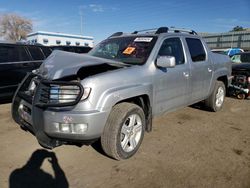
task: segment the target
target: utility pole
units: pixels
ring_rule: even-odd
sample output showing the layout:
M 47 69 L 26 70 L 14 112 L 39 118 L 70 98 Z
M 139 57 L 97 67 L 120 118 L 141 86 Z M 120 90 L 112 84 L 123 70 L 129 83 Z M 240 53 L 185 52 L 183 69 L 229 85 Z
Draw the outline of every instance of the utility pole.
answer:
M 80 23 L 81 35 L 83 35 L 83 12 L 81 7 L 80 9 L 80 13 L 79 11 L 80 17 Z

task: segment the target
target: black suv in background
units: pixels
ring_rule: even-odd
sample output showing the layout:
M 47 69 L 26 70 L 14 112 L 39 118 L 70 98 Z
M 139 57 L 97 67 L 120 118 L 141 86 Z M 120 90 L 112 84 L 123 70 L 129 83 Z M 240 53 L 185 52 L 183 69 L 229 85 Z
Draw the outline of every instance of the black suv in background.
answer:
M 26 73 L 38 68 L 41 65 L 42 61 L 50 55 L 52 51 L 50 48 L 44 46 L 32 45 L 20 44 L 5 42 L 0 42 L 0 102 L 5 100 L 10 101 L 18 85 L 22 80 L 25 77 Z
M 83 46 L 51 46 L 49 47 L 53 50 L 60 50 L 69 52 L 78 53 L 80 54 L 87 53 L 92 49 L 91 47 Z

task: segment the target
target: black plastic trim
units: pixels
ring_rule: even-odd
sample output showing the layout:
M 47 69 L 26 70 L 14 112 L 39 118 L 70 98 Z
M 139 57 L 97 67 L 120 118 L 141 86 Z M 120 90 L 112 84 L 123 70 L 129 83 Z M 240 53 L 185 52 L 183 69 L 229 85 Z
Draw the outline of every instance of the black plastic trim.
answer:
M 84 89 L 82 85 L 78 82 L 71 82 L 59 81 L 55 81 L 41 80 L 38 87 L 37 88 L 36 95 L 35 93 L 36 98 L 35 103 L 34 101 L 35 106 L 43 108 L 48 107 L 60 107 L 73 106 L 77 104 L 81 99 L 82 96 L 84 92 Z M 46 103 L 41 102 L 42 93 L 45 88 L 50 88 L 50 85 L 68 86 L 78 86 L 80 90 L 80 92 L 75 101 L 62 103 L 48 103 L 50 102 Z

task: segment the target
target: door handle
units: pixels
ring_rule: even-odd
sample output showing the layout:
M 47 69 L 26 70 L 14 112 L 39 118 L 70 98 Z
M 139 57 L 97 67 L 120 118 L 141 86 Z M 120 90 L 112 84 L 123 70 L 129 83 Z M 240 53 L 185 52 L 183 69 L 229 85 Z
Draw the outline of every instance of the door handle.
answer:
M 208 72 L 212 72 L 212 69 L 210 68 L 208 68 Z
M 187 72 L 183 72 L 184 77 L 188 78 L 189 77 L 189 73 Z

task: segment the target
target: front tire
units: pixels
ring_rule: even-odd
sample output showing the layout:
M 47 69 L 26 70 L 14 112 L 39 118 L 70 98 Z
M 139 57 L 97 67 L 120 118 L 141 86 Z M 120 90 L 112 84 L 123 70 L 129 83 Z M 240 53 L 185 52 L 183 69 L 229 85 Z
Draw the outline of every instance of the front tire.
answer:
M 205 100 L 205 104 L 209 109 L 210 110 L 216 112 L 220 110 L 221 110 L 222 107 L 225 99 L 226 91 L 224 83 L 221 81 L 216 81 L 213 92 L 212 93 L 209 97 L 209 98 Z
M 145 116 L 143 111 L 137 104 L 127 103 L 123 102 L 125 103 L 120 103 L 114 106 L 110 114 L 105 126 L 103 133 L 101 137 L 101 144 L 104 151 L 107 155 L 117 160 L 126 159 L 130 158 L 136 153 L 140 146 L 144 136 L 145 128 Z

